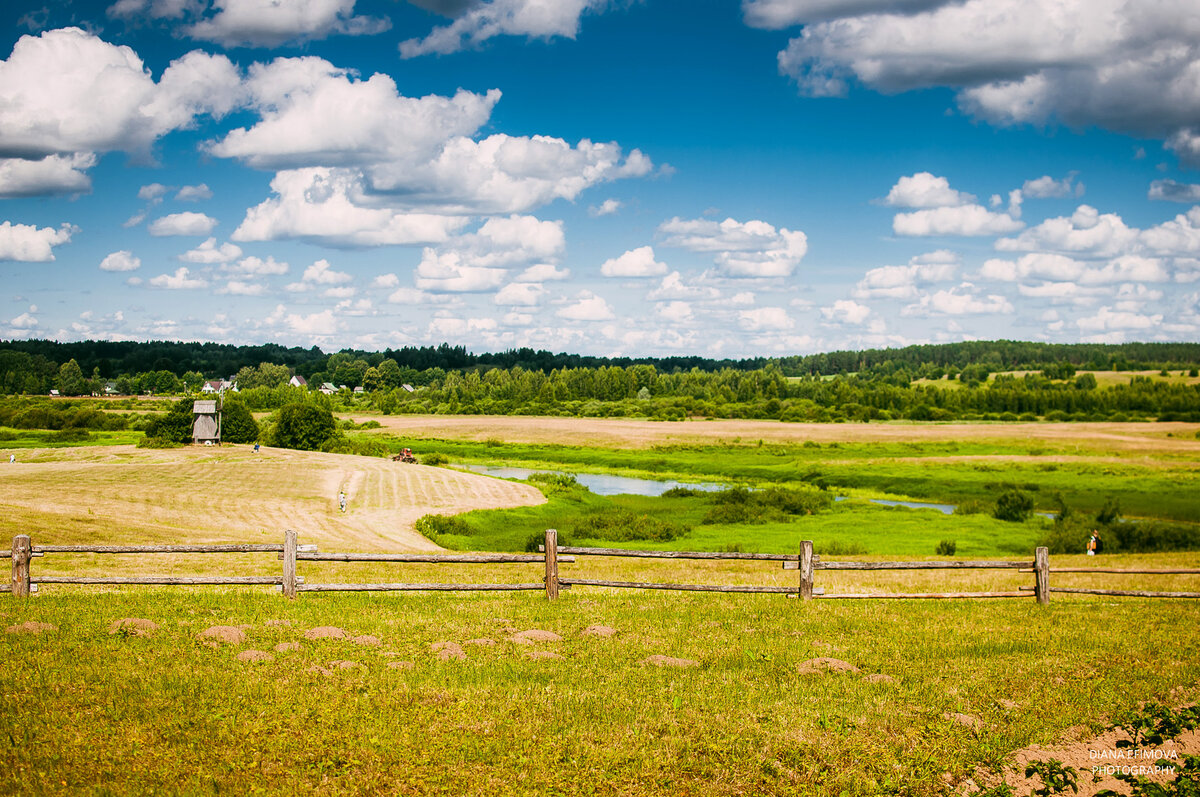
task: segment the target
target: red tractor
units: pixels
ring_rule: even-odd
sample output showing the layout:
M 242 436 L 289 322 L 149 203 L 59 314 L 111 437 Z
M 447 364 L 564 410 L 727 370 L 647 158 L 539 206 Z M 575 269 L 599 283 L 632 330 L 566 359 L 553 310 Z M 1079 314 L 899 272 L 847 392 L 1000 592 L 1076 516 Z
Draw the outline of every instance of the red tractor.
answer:
M 404 448 L 401 453 L 392 456 L 392 460 L 413 464 L 417 464 L 417 459 L 410 448 Z

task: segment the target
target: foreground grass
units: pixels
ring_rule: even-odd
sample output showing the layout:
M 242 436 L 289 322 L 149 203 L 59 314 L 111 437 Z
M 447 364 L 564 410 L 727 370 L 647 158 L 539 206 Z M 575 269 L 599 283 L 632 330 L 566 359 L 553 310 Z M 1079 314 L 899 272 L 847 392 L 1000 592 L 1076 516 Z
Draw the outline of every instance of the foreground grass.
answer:
M 0 675 L 6 708 L 0 714 L 0 792 L 16 794 L 252 793 L 395 794 L 941 794 L 981 766 L 998 766 L 1017 748 L 1053 741 L 1074 725 L 1099 731 L 1109 717 L 1144 700 L 1196 699 L 1200 675 L 1200 624 L 1193 604 L 1057 600 L 1048 608 L 1029 601 L 806 604 L 780 597 L 572 591 L 551 605 L 538 595 L 304 595 L 296 602 L 249 590 L 122 591 L 102 594 L 60 588 L 25 602 L 0 602 L 4 625 L 36 619 L 59 627 L 49 634 L 3 636 L 7 662 Z M 537 645 L 563 659 L 529 659 L 530 648 L 504 641 L 509 632 L 530 628 L 554 631 L 565 641 Z M 217 625 L 249 625 L 247 643 L 210 649 L 196 639 L 202 628 Z M 326 624 L 381 638 L 379 648 L 303 637 L 304 630 Z M 861 668 L 862 674 L 800 675 L 798 662 L 831 655 Z M 431 642 L 496 639 L 494 647 L 465 644 L 466 661 L 437 662 Z M 109 633 L 110 622 L 132 615 L 163 626 L 148 638 Z M 239 649 L 267 650 L 287 640 L 301 645 L 265 664 L 236 661 Z M 695 669 L 661 669 L 642 662 L 655 653 L 693 659 Z M 608 640 L 580 634 L 588 624 L 612 625 L 618 633 Z M 349 659 L 362 666 L 321 675 L 307 669 Z M 955 711 L 981 720 L 978 732 L 943 716 Z M 387 668 L 398 659 L 414 663 L 409 670 Z M 870 682 L 872 673 L 888 675 L 894 682 Z

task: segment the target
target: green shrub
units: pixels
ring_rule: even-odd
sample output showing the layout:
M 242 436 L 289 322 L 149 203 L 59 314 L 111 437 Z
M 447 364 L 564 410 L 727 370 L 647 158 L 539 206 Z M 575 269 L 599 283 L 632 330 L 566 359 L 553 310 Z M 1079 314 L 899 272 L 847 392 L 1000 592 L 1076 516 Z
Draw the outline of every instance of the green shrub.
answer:
M 184 444 L 176 441 L 164 438 L 147 436 L 139 440 L 136 447 L 140 448 L 155 449 L 166 449 L 183 447 Z
M 985 502 L 976 499 L 972 499 L 963 502 L 954 507 L 953 514 L 958 515 L 967 515 L 984 514 L 989 513 L 990 509 Z
M 868 554 L 868 549 L 861 543 L 835 540 L 827 543 L 823 543 L 819 548 L 818 554 L 832 556 L 840 556 L 863 555 Z
M 272 444 L 278 447 L 303 450 L 318 450 L 332 438 L 337 436 L 336 423 L 330 410 L 315 404 L 297 402 L 285 405 L 278 411 L 273 430 Z
M 321 452 L 329 453 L 348 454 L 366 456 L 385 457 L 390 456 L 390 450 L 383 441 L 371 438 L 356 438 L 334 437 L 326 441 L 320 448 Z
M 1032 515 L 1034 507 L 1033 499 L 1026 493 L 1017 489 L 1011 489 L 1001 494 L 997 500 L 992 515 L 997 519 L 1009 522 L 1024 522 Z
M 711 494 L 714 505 L 705 516 L 702 522 L 707 525 L 738 523 L 762 523 L 784 521 L 790 516 L 814 514 L 831 506 L 833 499 L 828 492 L 818 489 L 806 489 L 800 490 L 772 487 L 759 491 L 751 491 L 744 487 L 736 487 Z
M 544 532 L 539 531 L 537 532 L 532 532 L 526 539 L 523 550 L 528 553 L 539 553 L 539 546 L 544 546 Z M 557 537 L 557 544 L 561 547 L 571 546 L 575 544 L 569 535 L 559 530 Z
M 414 525 L 416 531 L 436 543 L 440 544 L 439 540 L 446 535 L 469 536 L 474 535 L 474 530 L 465 520 L 458 516 L 452 516 L 433 514 L 427 514 L 418 519 Z
M 226 398 L 223 405 L 221 417 L 221 436 L 223 442 L 238 443 L 253 443 L 259 439 L 260 431 L 258 424 L 245 404 L 236 399 Z
M 574 537 L 582 539 L 593 539 L 624 542 L 633 541 L 671 541 L 686 534 L 691 529 L 644 514 L 639 515 L 624 509 L 613 509 L 587 515 L 577 522 L 572 532 Z
M 711 491 L 707 490 L 700 490 L 690 487 L 672 487 L 671 489 L 662 491 L 662 498 L 698 498 L 699 496 L 706 495 Z
M 1096 522 L 1102 525 L 1110 525 L 1119 521 L 1121 514 L 1121 508 L 1118 500 L 1110 496 L 1105 502 L 1102 508 L 1097 514 L 1095 518 Z
M 420 464 L 431 466 L 439 466 L 447 464 L 449 460 L 445 455 L 438 452 L 431 452 L 420 457 Z
M 92 435 L 85 429 L 81 428 L 68 428 L 47 434 L 46 438 L 48 442 L 83 442 L 92 439 Z
M 530 474 L 525 481 L 537 484 L 566 489 L 580 486 L 575 476 L 570 474 L 563 474 L 544 472 Z
M 936 555 L 943 556 L 954 556 L 956 552 L 956 541 L 952 540 L 942 540 L 937 545 L 935 551 Z

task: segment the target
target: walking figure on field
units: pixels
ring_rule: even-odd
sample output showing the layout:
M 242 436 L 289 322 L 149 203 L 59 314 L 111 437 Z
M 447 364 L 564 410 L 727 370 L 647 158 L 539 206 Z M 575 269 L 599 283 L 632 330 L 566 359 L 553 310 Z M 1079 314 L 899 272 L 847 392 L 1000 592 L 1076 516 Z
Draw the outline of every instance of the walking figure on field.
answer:
M 345 514 L 347 501 L 344 491 L 339 491 L 339 501 L 340 511 Z

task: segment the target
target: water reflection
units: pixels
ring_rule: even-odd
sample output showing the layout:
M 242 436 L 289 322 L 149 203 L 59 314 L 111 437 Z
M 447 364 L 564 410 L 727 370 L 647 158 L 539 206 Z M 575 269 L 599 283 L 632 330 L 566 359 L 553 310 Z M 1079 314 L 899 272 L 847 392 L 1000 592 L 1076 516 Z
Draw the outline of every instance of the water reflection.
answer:
M 631 494 L 652 497 L 656 497 L 670 489 L 678 487 L 707 491 L 718 491 L 728 486 L 714 483 L 691 483 L 668 480 L 663 481 L 605 474 L 583 473 L 570 473 L 564 471 L 503 466 L 471 465 L 459 465 L 474 472 L 504 478 L 527 479 L 532 473 L 550 473 L 574 476 L 579 483 L 598 495 L 606 495 Z

